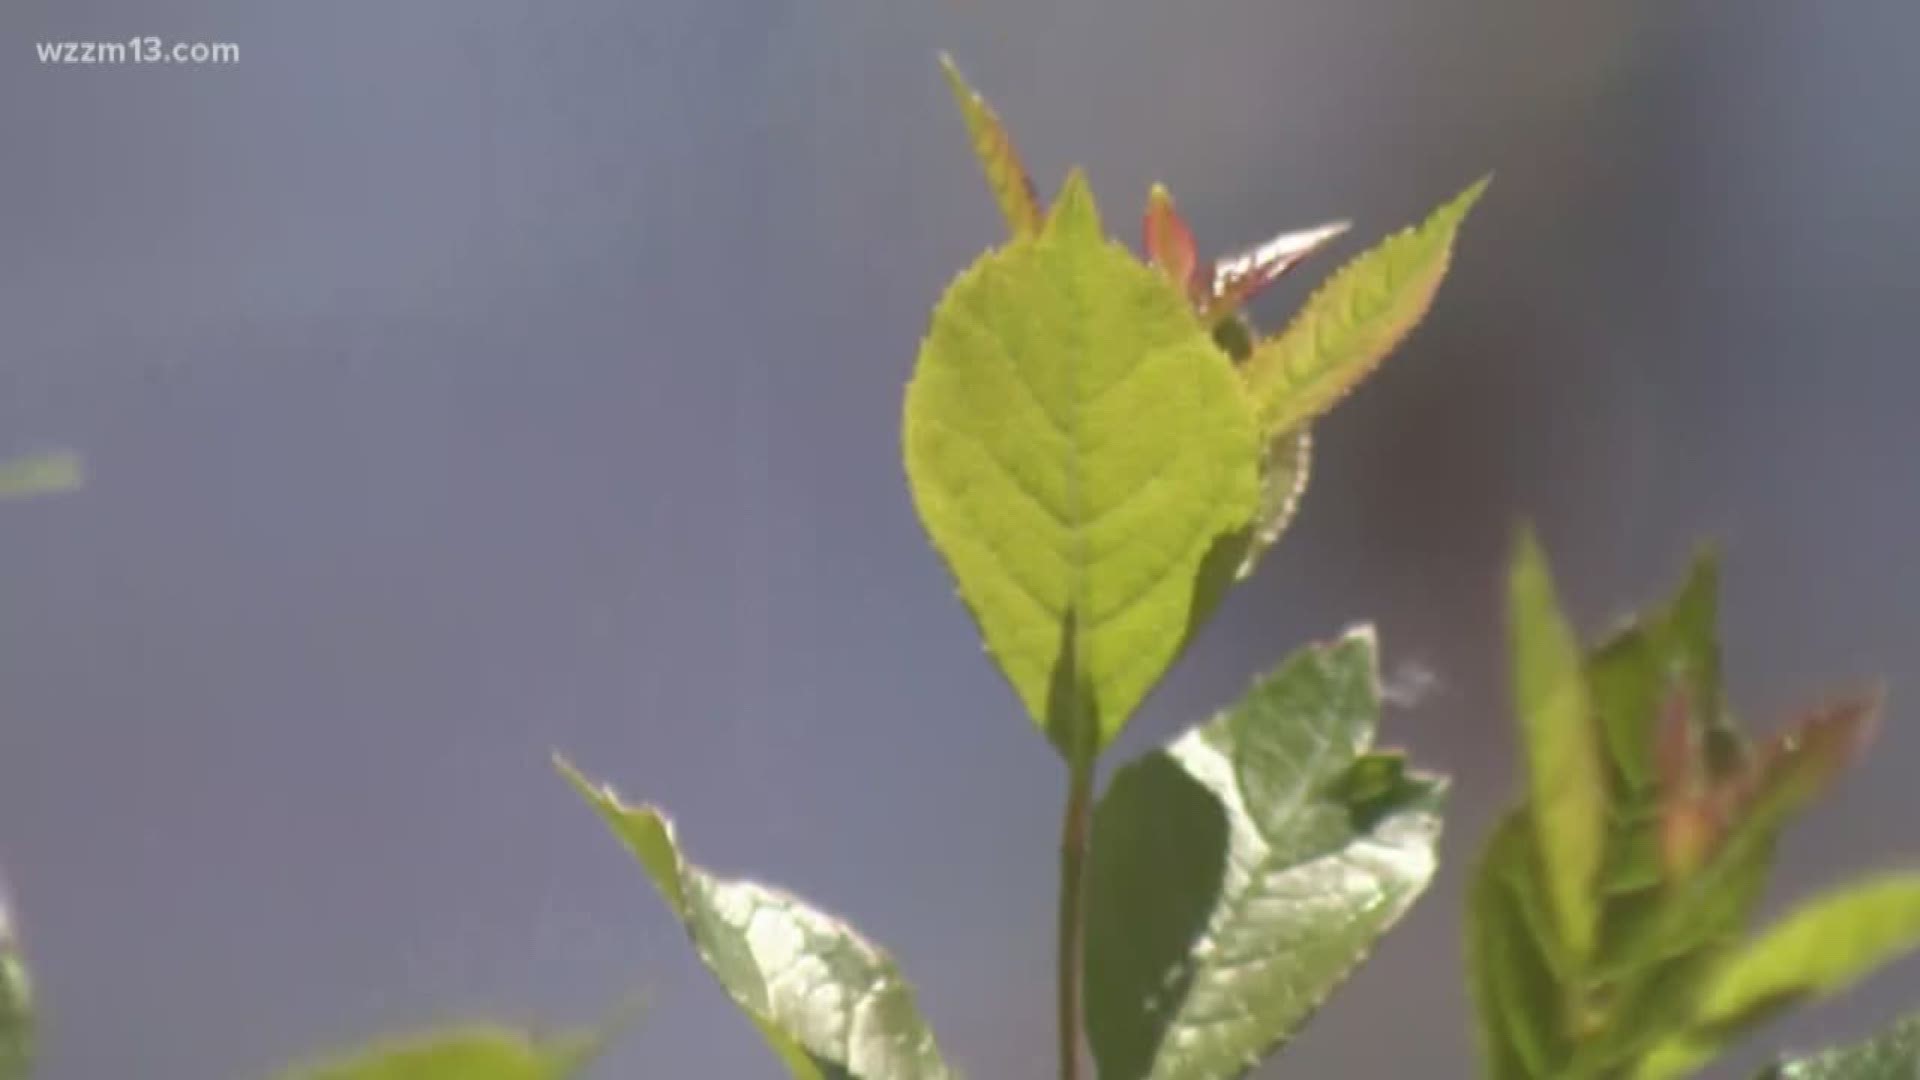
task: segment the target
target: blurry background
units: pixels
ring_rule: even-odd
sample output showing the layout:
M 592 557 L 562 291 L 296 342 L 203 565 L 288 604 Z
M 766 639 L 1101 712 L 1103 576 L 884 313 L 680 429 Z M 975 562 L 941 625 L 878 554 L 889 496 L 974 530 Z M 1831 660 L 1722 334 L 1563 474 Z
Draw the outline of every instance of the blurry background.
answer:
M 1169 182 L 1210 250 L 1346 215 L 1355 232 L 1256 309 L 1270 328 L 1336 263 L 1495 169 L 1432 320 L 1381 374 L 1322 427 L 1316 481 L 1292 537 L 1213 625 L 1123 740 L 1127 757 L 1221 704 L 1288 650 L 1369 616 L 1381 626 L 1388 668 L 1439 679 L 1383 733 L 1458 777 L 1442 878 L 1271 1076 L 1468 1077 L 1474 1062 L 1457 945 L 1465 867 L 1513 782 L 1496 585 L 1513 521 L 1535 518 L 1588 632 L 1672 586 L 1696 537 L 1726 543 L 1727 656 L 1736 702 L 1763 727 L 1830 690 L 1884 673 L 1895 695 L 1879 754 L 1790 840 L 1777 904 L 1855 870 L 1920 856 L 1909 776 L 1920 753 L 1920 489 L 1915 485 L 1920 162 L 1913 2 L 1540 4 L 1531 0 L 942 0 L 781 3 L 746 0 L 424 0 L 285 5 L 229 0 L 13 0 L 0 15 L 0 454 L 71 445 L 89 455 L 84 492 L 0 509 L 0 852 L 49 1012 L 47 1080 L 242 1080 L 329 1043 L 471 1014 L 586 1021 L 638 988 L 654 1007 L 600 1076 L 773 1078 L 775 1064 L 705 975 L 638 870 L 546 766 L 550 748 L 674 813 L 696 858 L 784 883 L 854 920 L 899 955 L 953 1058 L 979 1080 L 1049 1076 L 1051 927 L 1059 769 L 987 663 L 911 510 L 898 457 L 899 402 L 928 310 L 950 276 L 1002 234 L 933 58 L 948 48 L 1009 121 L 1045 191 L 1078 162 L 1128 239 L 1150 181 Z M 46 67 L 33 42 L 142 36 L 239 43 L 235 67 Z M 1920 999 L 1920 965 L 1911 962 L 1753 1049 L 1856 1036 Z

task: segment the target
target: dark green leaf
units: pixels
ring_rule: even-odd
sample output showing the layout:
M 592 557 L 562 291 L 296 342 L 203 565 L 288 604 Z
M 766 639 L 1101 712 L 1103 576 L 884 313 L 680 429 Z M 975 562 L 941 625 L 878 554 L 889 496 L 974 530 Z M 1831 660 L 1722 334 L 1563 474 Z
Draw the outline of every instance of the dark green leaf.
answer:
M 1426 886 L 1434 870 L 1442 780 L 1408 770 L 1395 754 L 1367 753 L 1379 712 L 1373 636 L 1363 629 L 1330 646 L 1304 650 L 1254 686 L 1238 705 L 1118 771 L 1096 811 L 1090 861 L 1085 963 L 1087 1029 L 1102 1080 L 1209 1080 L 1240 1075 L 1281 1044 L 1351 972 Z
M 1467 936 L 1468 981 L 1476 1006 L 1480 1047 L 1489 1080 L 1524 1080 L 1552 1076 L 1567 1057 L 1563 994 L 1555 974 L 1560 948 L 1537 871 L 1531 827 L 1522 812 L 1508 814 L 1495 829 L 1473 877 L 1469 898 Z
M 796 1080 L 941 1080 L 952 1075 L 892 958 L 840 922 L 784 892 L 750 881 L 719 878 L 684 860 L 669 820 L 653 807 L 625 805 L 611 789 L 592 784 L 568 764 L 555 759 L 564 776 L 599 813 L 642 866 L 687 931 L 698 954 L 736 1004 L 751 1019 Z

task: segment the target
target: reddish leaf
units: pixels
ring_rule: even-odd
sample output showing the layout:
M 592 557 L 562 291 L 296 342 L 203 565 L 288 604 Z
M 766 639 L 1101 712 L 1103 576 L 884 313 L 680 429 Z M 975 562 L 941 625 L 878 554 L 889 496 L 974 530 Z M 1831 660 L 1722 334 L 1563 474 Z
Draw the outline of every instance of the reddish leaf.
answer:
M 1705 858 L 1723 856 L 1739 860 L 1754 843 L 1768 843 L 1788 819 L 1825 791 L 1865 748 L 1875 732 L 1882 695 L 1877 691 L 1838 700 L 1803 716 L 1761 745 L 1742 768 L 1711 782 L 1710 786 L 1668 806 L 1663 798 L 1663 847 L 1667 847 L 1670 870 L 1690 871 L 1699 867 Z M 1705 841 L 1703 850 L 1690 846 L 1695 841 Z M 1683 856 L 1677 868 L 1672 856 Z
M 1670 879 L 1689 877 L 1705 860 L 1717 844 L 1725 822 L 1706 789 L 1702 745 L 1685 691 L 1677 690 L 1670 696 L 1661 726 L 1656 757 L 1660 795 L 1660 842 L 1663 865 Z
M 1859 755 L 1875 734 L 1883 694 L 1876 690 L 1835 701 L 1805 715 L 1767 741 L 1760 749 L 1749 771 L 1739 781 L 1737 803 L 1740 811 L 1761 814 L 1792 813 L 1822 793 Z
M 963 115 L 975 152 L 1013 237 L 1018 238 L 1038 234 L 1044 216 L 1033 183 L 1003 123 L 984 98 L 967 83 L 950 56 L 941 53 L 940 60 L 951 89 Z
M 1151 189 L 1143 223 L 1144 245 L 1150 261 L 1189 297 L 1195 297 L 1200 286 L 1197 278 L 1198 258 L 1195 242 L 1189 227 L 1180 214 L 1169 192 L 1163 185 L 1156 183 Z
M 1351 223 L 1342 221 L 1282 234 L 1262 244 L 1216 262 L 1210 285 L 1211 298 L 1206 311 L 1209 322 L 1232 313 L 1263 289 L 1346 231 Z

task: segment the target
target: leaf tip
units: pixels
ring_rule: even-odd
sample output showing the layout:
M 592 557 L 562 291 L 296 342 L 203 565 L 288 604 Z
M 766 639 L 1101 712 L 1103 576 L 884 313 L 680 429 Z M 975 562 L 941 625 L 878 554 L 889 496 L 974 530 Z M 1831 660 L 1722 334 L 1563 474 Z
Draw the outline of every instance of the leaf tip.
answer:
M 938 55 L 945 78 L 962 115 L 974 152 L 1007 224 L 1010 234 L 1016 238 L 1028 236 L 1037 230 L 1041 217 L 1031 180 L 1009 133 L 985 97 L 970 85 L 951 56 L 942 50 Z
M 1481 200 L 1493 182 L 1495 174 L 1490 171 L 1472 183 L 1451 201 L 1446 209 L 1458 219 L 1463 219 Z
M 595 787 L 561 751 L 556 749 L 550 752 L 550 764 L 569 784 L 584 794 L 590 793 Z
M 1099 238 L 1103 231 L 1096 202 L 1086 172 L 1080 165 L 1070 168 L 1050 209 L 1045 226 L 1044 234 L 1054 237 L 1073 236 Z
M 967 81 L 949 50 L 937 50 L 936 56 L 944 77 L 954 94 L 963 99 L 979 97 Z
M 1512 529 L 1510 565 L 1511 573 L 1516 582 L 1526 578 L 1549 577 L 1550 573 L 1549 561 L 1536 526 L 1531 520 L 1523 519 L 1516 522 Z
M 1370 649 L 1377 648 L 1378 634 L 1376 626 L 1369 622 L 1361 622 L 1350 625 L 1344 629 L 1336 639 L 1338 643 L 1354 642 Z
M 1156 182 L 1151 186 L 1143 222 L 1143 235 L 1145 250 L 1150 262 L 1190 299 L 1196 299 L 1198 258 L 1197 249 L 1190 227 L 1180 213 L 1169 191 L 1164 184 Z

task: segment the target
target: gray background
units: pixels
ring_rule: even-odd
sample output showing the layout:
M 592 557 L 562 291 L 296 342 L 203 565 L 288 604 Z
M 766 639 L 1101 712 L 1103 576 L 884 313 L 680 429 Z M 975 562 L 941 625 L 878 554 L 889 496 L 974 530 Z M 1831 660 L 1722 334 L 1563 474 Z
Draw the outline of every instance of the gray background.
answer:
M 1123 740 L 1131 754 L 1218 705 L 1294 645 L 1374 617 L 1392 669 L 1439 678 L 1385 733 L 1458 777 L 1442 879 L 1286 1058 L 1288 1076 L 1470 1076 L 1472 1053 L 1457 945 L 1464 866 L 1512 782 L 1495 591 L 1511 522 L 1535 517 L 1588 630 L 1668 588 L 1696 536 L 1727 544 L 1727 651 L 1736 700 L 1761 725 L 1864 676 L 1889 675 L 1895 704 L 1878 756 L 1793 837 L 1780 902 L 1858 869 L 1916 857 L 1909 775 L 1920 749 L 1920 598 L 1914 428 L 1920 169 L 1912 0 L 1543 4 L 1533 0 L 1089 0 L 800 3 L 646 0 L 11 0 L 0 13 L 0 452 L 72 444 L 90 456 L 86 491 L 0 510 L 0 850 L 49 1007 L 49 1080 L 239 1080 L 332 1042 L 467 1014 L 587 1020 L 638 988 L 654 1008 L 598 1076 L 773 1077 L 774 1064 L 701 971 L 635 868 L 546 767 L 550 748 L 674 812 L 699 858 L 782 882 L 851 917 L 900 954 L 954 1058 L 981 1080 L 1047 1076 L 1056 765 L 985 662 L 911 511 L 898 461 L 898 404 L 929 305 L 1000 229 L 933 61 L 946 47 L 1002 109 L 1048 191 L 1072 162 L 1088 166 L 1111 223 L 1128 233 L 1150 180 L 1169 182 L 1210 249 L 1342 215 L 1358 222 L 1342 258 L 1493 168 L 1498 174 L 1428 327 L 1323 429 L 1317 482 L 1292 540 L 1230 604 Z M 140 36 L 239 42 L 236 67 L 48 67 L 33 60 L 33 41 Z M 1860 1033 L 1920 998 L 1915 962 L 1765 1038 L 1771 1046 Z M 1270 325 L 1301 297 L 1299 284 L 1260 305 Z

